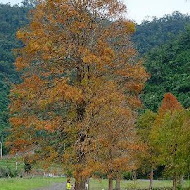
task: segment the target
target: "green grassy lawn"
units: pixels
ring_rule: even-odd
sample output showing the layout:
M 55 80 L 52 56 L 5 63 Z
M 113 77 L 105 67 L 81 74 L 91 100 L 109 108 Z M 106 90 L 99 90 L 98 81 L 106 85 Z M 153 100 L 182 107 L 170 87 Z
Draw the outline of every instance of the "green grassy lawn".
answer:
M 12 178 L 10 179 L 0 179 L 0 190 L 35 190 L 37 188 L 42 187 L 49 186 L 54 183 L 59 182 L 63 182 L 67 180 L 63 178 L 33 178 L 29 179 L 23 178 Z
M 147 180 L 137 180 L 136 182 L 129 180 L 122 180 L 121 183 L 121 188 L 124 189 L 144 189 L 149 187 L 149 181 Z M 91 183 L 90 184 L 91 190 L 101 190 L 101 188 L 107 189 L 108 185 L 108 181 L 107 180 L 103 180 L 99 181 L 100 180 L 95 180 L 91 179 Z M 172 187 L 172 181 L 167 181 L 167 180 L 165 181 L 154 181 L 154 188 L 163 187 Z
M 149 185 L 149 180 L 137 180 L 136 182 L 129 180 L 122 180 L 121 183 L 121 188 L 124 189 L 148 189 Z M 91 179 L 90 184 L 90 190 L 100 190 L 104 189 L 106 190 L 108 186 L 108 180 L 100 180 L 102 181 Z M 170 180 L 154 180 L 153 185 L 154 188 L 171 188 L 172 186 L 172 181 Z M 186 181 L 184 181 L 183 187 L 190 187 L 190 182 Z
M 33 178 L 29 179 L 23 178 L 15 178 L 11 179 L 0 179 L 0 190 L 34 190 L 37 188 L 42 187 L 49 186 L 54 183 L 58 182 L 62 183 L 66 181 L 66 179 L 64 178 Z M 130 188 L 137 189 L 143 189 L 148 188 L 149 184 L 149 181 L 147 180 L 137 180 L 135 184 L 133 181 L 127 180 L 123 180 L 121 183 L 121 188 L 124 189 L 132 189 Z M 99 180 L 91 179 L 90 182 L 90 190 L 100 190 L 104 189 L 106 190 L 108 186 L 108 180 Z M 172 187 L 172 181 L 166 180 L 157 180 L 155 181 L 154 182 L 154 188 L 163 187 Z M 185 187 L 189 187 L 189 184 L 186 180 L 184 184 Z

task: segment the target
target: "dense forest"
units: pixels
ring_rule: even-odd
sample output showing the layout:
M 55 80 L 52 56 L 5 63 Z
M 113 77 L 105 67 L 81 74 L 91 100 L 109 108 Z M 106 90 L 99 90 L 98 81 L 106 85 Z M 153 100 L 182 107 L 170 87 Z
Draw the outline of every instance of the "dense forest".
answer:
M 27 18 L 28 8 L 23 6 L 22 7 L 16 6 L 11 7 L 9 4 L 1 4 L 0 7 L 0 15 L 1 21 L 0 19 L 1 24 L 0 31 L 0 133 L 2 137 L 2 132 L 5 132 L 5 128 L 9 126 L 8 121 L 9 115 L 8 108 L 9 100 L 8 96 L 10 89 L 10 84 L 18 82 L 19 78 L 17 72 L 15 71 L 13 63 L 14 63 L 14 56 L 13 49 L 18 48 L 21 44 L 16 40 L 15 35 L 17 30 L 21 27 L 27 24 L 28 20 Z
M 152 21 L 143 21 L 141 24 L 136 26 L 136 32 L 134 36 L 133 37 L 133 41 L 134 41 L 139 52 L 142 54 L 149 52 L 153 47 L 159 46 L 170 41 L 174 39 L 177 35 L 185 30 L 186 25 L 190 24 L 190 16 L 188 15 L 181 14 L 180 12 L 175 12 L 171 15 L 166 15 L 162 18 L 159 18 L 159 19 L 155 17 Z
M 190 28 L 186 28 L 186 31 L 179 35 L 174 39 L 165 44 L 158 47 L 154 48 L 146 54 L 145 59 L 145 64 L 148 71 L 151 75 L 150 79 L 147 83 L 143 94 L 143 98 L 146 108 L 156 111 L 165 93 L 170 92 L 174 94 L 186 109 L 190 106 L 190 74 L 189 76 L 190 70 Z
M 136 32 L 133 37 L 134 43 L 144 60 L 144 63 L 151 76 L 147 83 L 142 97 L 145 107 L 154 111 L 156 111 L 165 92 L 172 92 L 177 97 L 184 107 L 189 107 L 190 105 L 189 73 L 190 63 L 190 30 L 187 25 L 190 24 L 190 16 L 182 14 L 178 12 L 175 12 L 171 15 L 167 15 L 160 19 L 155 18 L 151 21 L 145 21 L 141 24 L 136 26 Z M 0 25 L 1 25 L 0 30 L 0 136 L 4 136 L 3 133 L 7 133 L 5 129 L 9 126 L 8 122 L 9 114 L 8 110 L 10 85 L 12 83 L 16 83 L 19 81 L 19 77 L 14 68 L 14 56 L 13 49 L 20 47 L 21 45 L 15 37 L 16 31 L 20 28 L 28 23 L 27 15 L 31 7 L 31 5 L 26 2 L 20 7 L 16 5 L 11 7 L 9 4 L 0 4 L 0 18 L 1 16 Z

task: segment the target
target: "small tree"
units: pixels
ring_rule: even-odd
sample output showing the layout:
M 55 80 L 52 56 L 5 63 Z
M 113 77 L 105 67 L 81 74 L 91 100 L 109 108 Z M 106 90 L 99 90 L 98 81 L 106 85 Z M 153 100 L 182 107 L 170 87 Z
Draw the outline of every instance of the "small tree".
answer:
M 177 100 L 172 94 L 166 94 L 163 101 L 158 113 L 158 116 L 155 121 L 154 127 L 152 131 L 152 136 L 153 140 L 159 151 L 159 158 L 160 162 L 165 166 L 168 173 L 173 176 L 173 189 L 175 190 L 177 186 L 177 182 L 180 176 L 183 176 L 187 168 L 188 160 L 189 146 L 187 143 L 187 138 L 185 138 L 189 132 L 187 132 L 188 115 L 181 105 Z
M 158 154 L 155 146 L 154 145 L 153 140 L 151 136 L 151 132 L 154 125 L 154 124 L 157 114 L 149 110 L 146 110 L 144 114 L 143 114 L 139 117 L 137 126 L 138 134 L 141 138 L 141 139 L 144 143 L 146 147 L 146 152 L 145 150 L 144 154 L 141 154 L 141 167 L 145 168 L 146 172 L 148 168 L 149 172 L 150 170 L 150 182 L 149 189 L 153 189 L 153 185 L 154 169 L 157 165 L 157 158 Z

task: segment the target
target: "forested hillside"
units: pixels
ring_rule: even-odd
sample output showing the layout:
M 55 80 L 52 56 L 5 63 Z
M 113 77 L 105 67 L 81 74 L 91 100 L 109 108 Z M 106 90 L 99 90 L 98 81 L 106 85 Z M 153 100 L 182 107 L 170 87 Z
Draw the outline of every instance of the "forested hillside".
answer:
M 151 75 L 150 80 L 146 83 L 146 87 L 143 94 L 143 98 L 146 108 L 156 111 L 165 93 L 169 92 L 173 93 L 185 108 L 190 107 L 190 48 L 190 28 L 187 28 L 185 32 L 180 35 L 174 40 L 167 43 L 159 47 L 155 48 L 148 52 L 145 58 L 145 64 L 148 71 Z
M 139 25 L 136 26 L 136 32 L 134 36 L 133 37 L 133 41 L 134 41 L 139 52 L 142 54 L 149 52 L 153 47 L 159 46 L 170 41 L 178 35 L 179 33 L 184 31 L 186 26 L 190 23 L 190 16 L 188 15 L 181 14 L 180 12 L 175 12 L 171 15 L 167 15 L 162 18 L 158 19 L 159 18 L 155 18 L 151 21 L 145 21 Z
M 15 39 L 15 34 L 18 29 L 23 26 L 28 22 L 27 15 L 27 13 L 29 9 L 26 7 L 11 6 L 7 4 L 6 5 L 2 4 L 0 4 L 0 54 L 0 137 L 4 128 L 8 126 L 8 106 L 9 100 L 8 98 L 10 83 L 14 83 L 18 81 L 18 75 L 15 70 L 13 65 L 14 59 L 13 49 L 19 47 L 20 43 Z
M 190 64 L 190 34 L 189 30 L 182 34 L 185 30 L 186 25 L 190 24 L 190 16 L 184 15 L 178 12 L 176 12 L 171 15 L 168 15 L 160 19 L 155 19 L 152 21 L 145 21 L 141 24 L 136 26 L 136 32 L 132 38 L 135 43 L 139 52 L 142 54 L 146 54 L 145 64 L 149 73 L 150 73 L 152 77 L 148 82 L 144 91 L 143 98 L 146 108 L 156 110 L 161 99 L 162 99 L 164 92 L 173 92 L 185 107 L 190 106 L 189 91 L 189 83 L 190 79 L 188 75 Z M 30 6 L 26 4 L 20 7 L 16 6 L 11 7 L 9 4 L 0 4 L 0 78 L 0 137 L 4 128 L 8 126 L 8 107 L 9 101 L 8 97 L 10 84 L 19 81 L 18 75 L 14 69 L 13 62 L 14 62 L 14 58 L 12 49 L 19 47 L 21 45 L 15 38 L 16 31 L 21 27 L 27 24 L 28 21 L 27 16 Z M 175 36 L 179 35 L 179 37 Z

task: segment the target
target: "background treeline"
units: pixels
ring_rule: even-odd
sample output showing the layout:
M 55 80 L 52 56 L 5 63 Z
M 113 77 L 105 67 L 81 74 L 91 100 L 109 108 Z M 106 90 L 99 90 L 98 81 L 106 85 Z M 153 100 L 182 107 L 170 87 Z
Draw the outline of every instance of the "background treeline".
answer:
M 148 52 L 145 57 L 145 64 L 147 71 L 152 75 L 146 84 L 146 88 L 144 89 L 143 98 L 144 103 L 145 107 L 152 110 L 152 111 L 156 111 L 160 104 L 164 94 L 168 92 L 173 93 L 182 104 L 186 108 L 190 107 L 190 74 L 189 76 L 190 70 L 190 28 L 187 27 L 185 31 L 172 40 L 167 43 L 154 48 Z
M 175 12 L 171 15 L 166 15 L 162 18 L 159 18 L 159 19 L 155 17 L 152 21 L 144 21 L 139 25 L 136 26 L 136 32 L 134 36 L 133 37 L 133 41 L 134 41 L 139 52 L 142 54 L 149 52 L 153 47 L 159 46 L 172 40 L 176 37 L 179 33 L 184 31 L 186 25 L 190 24 L 190 16 L 188 15 L 182 14 L 179 12 Z
M 188 26 L 190 23 L 190 16 L 176 12 L 171 15 L 167 15 L 160 19 L 155 18 L 151 21 L 145 21 L 141 24 L 136 26 L 136 32 L 133 37 L 133 40 L 138 50 L 145 60 L 145 65 L 151 76 L 146 85 L 142 98 L 146 109 L 149 109 L 155 112 L 159 107 L 164 94 L 167 92 L 173 93 L 177 98 L 184 108 L 188 108 L 190 105 L 190 78 L 189 74 L 190 62 L 190 30 Z M 9 116 L 8 108 L 9 100 L 10 83 L 16 83 L 19 81 L 19 77 L 14 68 L 13 61 L 14 63 L 14 55 L 12 50 L 22 45 L 16 40 L 15 35 L 17 30 L 28 23 L 27 15 L 32 6 L 26 2 L 21 6 L 11 6 L 8 4 L 0 4 L 0 83 L 0 137 L 6 136 L 7 131 L 6 128 L 10 127 L 8 122 Z
M 18 82 L 19 79 L 18 74 L 15 70 L 13 65 L 14 61 L 14 56 L 13 49 L 20 47 L 21 44 L 16 40 L 15 35 L 17 30 L 28 23 L 28 19 L 27 16 L 29 9 L 29 7 L 21 6 L 23 7 L 15 6 L 12 7 L 8 4 L 0 4 L 0 58 L 0 135 L 1 137 L 5 135 L 6 131 L 5 129 L 9 126 L 8 120 L 9 116 L 8 108 L 9 100 L 8 96 L 10 89 L 10 84 Z

